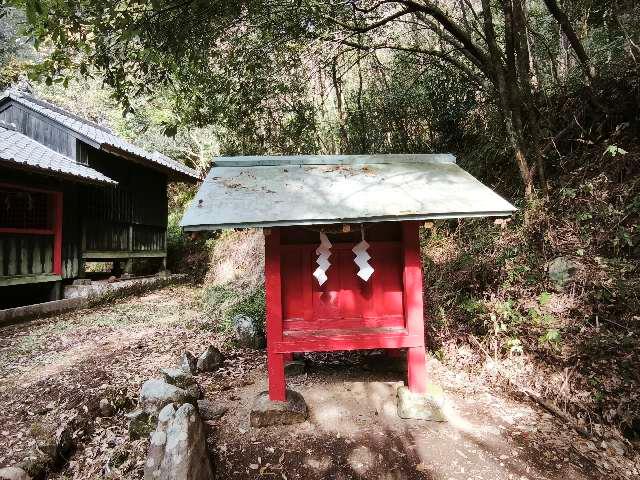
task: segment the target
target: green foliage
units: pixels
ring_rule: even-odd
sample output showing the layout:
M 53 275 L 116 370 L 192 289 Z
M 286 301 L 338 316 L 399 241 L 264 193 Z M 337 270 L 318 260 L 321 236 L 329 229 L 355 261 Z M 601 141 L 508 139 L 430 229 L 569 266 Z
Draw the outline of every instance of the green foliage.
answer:
M 550 346 L 553 348 L 559 348 L 562 339 L 559 330 L 554 328 L 549 328 L 543 335 L 538 338 L 541 344 Z
M 553 297 L 551 293 L 544 291 L 538 296 L 538 300 L 539 304 L 543 307 L 549 304 L 551 301 Z
M 232 319 L 238 315 L 244 315 L 249 317 L 254 320 L 259 332 L 264 333 L 266 314 L 265 292 L 263 284 L 253 289 L 248 289 L 240 285 L 229 285 L 218 285 L 207 287 L 203 292 L 203 299 L 207 309 L 208 315 L 212 320 L 212 328 L 218 331 L 226 333 L 230 331 L 232 324 Z

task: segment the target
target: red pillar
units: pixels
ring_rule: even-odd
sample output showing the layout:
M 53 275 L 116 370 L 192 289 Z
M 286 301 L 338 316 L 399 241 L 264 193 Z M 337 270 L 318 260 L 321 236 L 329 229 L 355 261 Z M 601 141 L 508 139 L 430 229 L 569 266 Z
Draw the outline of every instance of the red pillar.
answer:
M 264 229 L 265 239 L 265 278 L 266 312 L 267 360 L 269 391 L 269 398 L 273 401 L 286 401 L 286 388 L 284 370 L 284 354 L 274 352 L 274 343 L 282 340 L 283 330 L 283 322 L 281 288 L 280 229 L 276 228 Z
M 406 221 L 402 223 L 404 267 L 403 276 L 404 299 L 406 326 L 410 336 L 414 336 L 422 340 L 420 346 L 411 347 L 407 349 L 408 374 L 408 387 L 412 393 L 426 393 L 426 359 L 424 343 L 423 287 L 419 239 L 419 222 Z
M 62 275 L 62 240 L 63 218 L 63 192 L 52 192 L 53 206 L 53 215 L 52 215 L 54 235 L 53 258 L 53 273 L 57 275 Z

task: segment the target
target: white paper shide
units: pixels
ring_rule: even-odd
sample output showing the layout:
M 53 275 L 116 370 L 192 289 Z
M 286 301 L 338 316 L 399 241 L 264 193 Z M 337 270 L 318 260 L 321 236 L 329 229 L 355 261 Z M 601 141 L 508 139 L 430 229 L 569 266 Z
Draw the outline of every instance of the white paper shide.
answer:
M 332 244 L 324 232 L 320 232 L 320 245 L 316 248 L 316 253 L 318 256 L 316 263 L 319 265 L 313 273 L 313 275 L 321 286 L 326 282 L 327 278 L 326 272 L 331 265 L 328 259 L 330 258 Z
M 370 246 L 364 239 L 364 233 L 363 238 L 361 242 L 354 246 L 352 250 L 355 255 L 354 261 L 359 268 L 357 275 L 366 282 L 371 276 L 374 272 L 373 268 L 368 262 L 371 258 L 370 254 L 367 251 Z

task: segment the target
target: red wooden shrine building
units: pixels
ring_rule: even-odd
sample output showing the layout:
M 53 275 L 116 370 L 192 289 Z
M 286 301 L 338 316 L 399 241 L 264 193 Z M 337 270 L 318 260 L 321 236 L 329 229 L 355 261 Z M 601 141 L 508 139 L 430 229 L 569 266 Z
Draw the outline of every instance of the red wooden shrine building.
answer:
M 515 208 L 456 165 L 452 155 L 372 155 L 359 156 L 230 157 L 217 159 L 181 223 L 186 231 L 197 231 L 229 228 L 262 227 L 265 235 L 265 282 L 267 313 L 267 345 L 270 400 L 285 401 L 285 362 L 296 352 L 372 349 L 407 349 L 408 385 L 412 392 L 423 393 L 426 385 L 425 362 L 423 288 L 418 228 L 423 220 L 478 216 L 502 216 L 511 214 Z

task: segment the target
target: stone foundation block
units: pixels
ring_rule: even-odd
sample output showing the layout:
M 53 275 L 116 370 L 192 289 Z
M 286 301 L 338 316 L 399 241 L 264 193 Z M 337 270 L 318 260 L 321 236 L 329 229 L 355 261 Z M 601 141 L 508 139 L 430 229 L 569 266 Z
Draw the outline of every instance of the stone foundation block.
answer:
M 268 391 L 261 392 L 254 401 L 250 416 L 250 424 L 254 427 L 263 427 L 277 425 L 287 425 L 304 422 L 308 417 L 308 409 L 305 401 L 302 395 L 292 390 L 286 389 L 286 401 L 282 402 L 278 401 L 271 401 L 268 395 Z
M 399 387 L 397 391 L 397 413 L 400 418 L 407 419 L 419 419 L 445 422 L 446 418 L 443 412 L 443 408 L 445 403 L 445 398 L 441 387 L 431 384 L 427 384 L 427 393 L 421 394 L 413 393 L 405 386 Z

